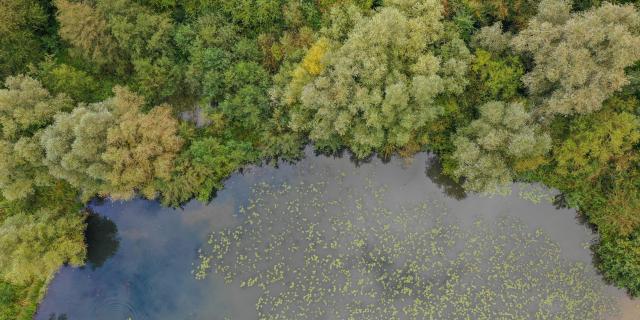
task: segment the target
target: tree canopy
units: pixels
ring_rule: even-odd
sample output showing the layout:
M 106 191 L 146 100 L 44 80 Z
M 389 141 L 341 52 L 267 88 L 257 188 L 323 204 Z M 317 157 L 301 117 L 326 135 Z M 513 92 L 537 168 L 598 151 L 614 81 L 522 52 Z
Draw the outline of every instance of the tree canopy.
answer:
M 635 8 L 629 4 L 623 6 L 606 3 L 599 7 L 579 13 L 571 13 L 571 2 L 563 0 L 544 0 L 540 2 L 538 14 L 530 20 L 527 27 L 514 38 L 512 43 L 515 50 L 532 56 L 536 66 L 524 76 L 524 81 L 533 96 L 539 100 L 544 113 L 565 115 L 589 113 L 600 109 L 605 100 L 630 82 L 625 73 L 625 69 L 640 60 L 640 16 Z
M 522 104 L 516 102 L 508 104 L 496 100 L 482 105 L 479 109 L 480 115 L 479 119 L 472 121 L 470 125 L 461 129 L 454 140 L 455 150 L 452 156 L 457 161 L 457 168 L 453 174 L 459 178 L 464 177 L 464 188 L 473 191 L 495 193 L 503 192 L 505 187 L 511 182 L 518 172 L 534 169 L 545 161 L 545 154 L 551 148 L 551 140 L 548 134 L 541 132 L 540 127 L 532 121 L 531 114 L 527 112 Z
M 8 77 L 5 81 L 5 89 L 0 89 L 0 125 L 2 130 L 0 134 L 0 187 L 3 197 L 10 200 L 25 198 L 33 193 L 36 186 L 43 186 L 50 183 L 48 171 L 42 164 L 43 153 L 39 143 L 39 137 L 45 127 L 53 122 L 54 117 L 57 113 L 67 111 L 72 108 L 72 101 L 64 94 L 53 96 L 35 79 L 23 75 L 14 77 Z
M 284 103 L 292 105 L 291 127 L 294 131 L 307 132 L 317 147 L 332 150 L 347 146 L 360 158 L 368 157 L 373 151 L 389 154 L 402 149 L 419 150 L 426 140 L 428 123 L 444 113 L 444 108 L 438 99 L 444 95 L 461 93 L 466 82 L 464 77 L 471 55 L 461 39 L 452 32 L 443 21 L 442 6 L 439 1 L 417 0 L 413 1 L 387 1 L 385 6 L 368 16 L 351 7 L 342 12 L 336 10 L 332 14 L 332 22 L 321 34 L 321 38 L 313 45 L 300 65 L 294 72 Z
M 181 146 L 181 140 L 177 135 L 177 122 L 171 115 L 167 106 L 158 106 L 145 115 L 140 109 L 144 102 L 143 98 L 122 87 L 115 87 L 114 97 L 98 103 L 78 105 L 72 112 L 58 114 L 54 123 L 42 133 L 40 141 L 46 153 L 45 162 L 51 174 L 60 179 L 64 179 L 84 192 L 85 198 L 99 194 L 125 199 L 131 198 L 136 190 L 141 190 L 147 197 L 154 198 L 157 193 L 154 184 L 155 179 L 167 178 L 175 157 Z
M 66 214 L 58 217 L 59 213 L 44 209 L 28 214 L 19 214 L 11 216 L 5 219 L 0 227 L 0 247 L 3 253 L 0 257 L 0 264 L 1 276 L 5 279 L 17 284 L 25 284 L 38 279 L 44 274 L 53 274 L 63 263 L 68 263 L 74 266 L 79 266 L 83 264 L 86 251 L 84 244 L 83 234 L 77 231 L 85 228 L 84 217 L 79 214 Z

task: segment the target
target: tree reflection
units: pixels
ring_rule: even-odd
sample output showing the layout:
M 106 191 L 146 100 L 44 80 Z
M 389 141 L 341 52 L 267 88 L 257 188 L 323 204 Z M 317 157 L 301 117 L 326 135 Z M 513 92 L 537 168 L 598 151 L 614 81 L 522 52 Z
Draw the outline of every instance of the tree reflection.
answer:
M 55 315 L 57 314 L 50 314 L 49 319 L 50 320 L 68 320 L 68 316 L 65 314 Z
M 98 214 L 90 212 L 87 221 L 87 228 L 85 234 L 85 240 L 87 244 L 87 261 L 93 270 L 94 269 L 101 267 L 108 259 L 116 253 L 119 247 L 119 240 L 117 236 L 117 227 L 115 223 L 109 219 Z
M 458 183 L 454 180 L 448 176 L 442 173 L 442 165 L 438 157 L 434 156 L 430 156 L 427 160 L 427 164 L 426 173 L 427 177 L 442 190 L 448 196 L 457 200 L 462 200 L 467 196 L 465 191 L 463 187 Z

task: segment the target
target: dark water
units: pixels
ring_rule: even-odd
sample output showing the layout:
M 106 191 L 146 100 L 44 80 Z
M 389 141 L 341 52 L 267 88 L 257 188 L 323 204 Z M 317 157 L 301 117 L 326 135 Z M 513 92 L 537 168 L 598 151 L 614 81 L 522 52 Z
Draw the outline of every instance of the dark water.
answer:
M 311 183 L 319 179 L 334 180 L 340 178 L 354 185 L 370 180 L 386 185 L 386 197 L 399 204 L 427 201 L 437 203 L 458 220 L 463 229 L 470 227 L 479 217 L 491 222 L 501 217 L 515 217 L 531 230 L 541 229 L 559 248 L 563 258 L 570 262 L 583 262 L 586 266 L 586 274 L 595 281 L 601 281 L 591 265 L 592 256 L 588 246 L 594 242 L 594 236 L 588 227 L 578 221 L 573 210 L 557 208 L 551 201 L 553 194 L 537 186 L 514 185 L 512 195 L 488 197 L 464 193 L 460 187 L 439 173 L 439 163 L 426 154 L 418 154 L 410 164 L 396 158 L 385 164 L 378 160 L 356 166 L 346 158 L 316 156 L 307 151 L 307 158 L 296 165 L 282 164 L 277 169 L 269 166 L 251 168 L 233 176 L 210 205 L 190 202 L 182 209 L 163 208 L 157 202 L 141 200 L 118 202 L 93 203 L 90 207 L 95 214 L 90 217 L 87 239 L 89 245 L 88 264 L 82 268 L 63 267 L 52 282 L 35 318 L 79 320 L 90 319 L 159 319 L 257 319 L 255 303 L 261 292 L 256 288 L 241 288 L 237 283 L 225 284 L 222 276 L 211 272 L 204 280 L 196 280 L 193 272 L 199 265 L 199 249 L 204 248 L 211 232 L 240 225 L 244 219 L 237 209 L 250 204 L 252 186 L 261 183 L 268 185 Z M 625 303 L 627 309 L 629 302 L 620 291 L 607 286 L 601 293 Z M 636 310 L 628 309 L 626 314 L 632 319 Z

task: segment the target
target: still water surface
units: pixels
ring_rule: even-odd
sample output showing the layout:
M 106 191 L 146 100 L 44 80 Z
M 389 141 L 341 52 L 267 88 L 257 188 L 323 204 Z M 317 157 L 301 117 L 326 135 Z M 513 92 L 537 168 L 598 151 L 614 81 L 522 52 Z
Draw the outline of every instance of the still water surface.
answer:
M 122 202 L 105 201 L 92 203 L 89 208 L 95 213 L 90 217 L 87 238 L 89 245 L 88 264 L 81 268 L 63 267 L 53 280 L 35 318 L 40 319 L 96 320 L 141 319 L 257 319 L 255 304 L 261 293 L 257 288 L 241 288 L 237 283 L 225 284 L 220 274 L 211 273 L 203 280 L 196 280 L 193 272 L 198 266 L 199 249 L 205 247 L 210 233 L 242 224 L 245 218 L 237 210 L 250 204 L 252 187 L 259 183 L 275 186 L 284 184 L 313 183 L 318 180 L 346 179 L 352 186 L 370 181 L 386 187 L 386 197 L 399 206 L 427 201 L 438 204 L 457 220 L 462 229 L 470 228 L 478 218 L 490 222 L 503 217 L 514 217 L 531 230 L 541 229 L 559 247 L 563 258 L 572 263 L 586 264 L 585 274 L 596 282 L 602 281 L 593 268 L 590 247 L 595 237 L 589 228 L 577 219 L 575 211 L 563 208 L 553 202 L 553 193 L 539 186 L 514 185 L 512 195 L 488 197 L 464 193 L 460 187 L 440 174 L 440 168 L 435 158 L 423 153 L 416 156 L 410 164 L 398 158 L 386 163 L 376 159 L 368 163 L 355 164 L 345 157 L 339 158 L 315 155 L 308 149 L 306 158 L 295 164 L 281 164 L 276 168 L 270 166 L 252 167 L 232 176 L 210 204 L 190 202 L 181 209 L 163 208 L 155 201 L 137 200 Z M 620 291 L 606 285 L 601 293 L 616 300 L 622 312 L 611 319 L 636 319 L 640 309 Z

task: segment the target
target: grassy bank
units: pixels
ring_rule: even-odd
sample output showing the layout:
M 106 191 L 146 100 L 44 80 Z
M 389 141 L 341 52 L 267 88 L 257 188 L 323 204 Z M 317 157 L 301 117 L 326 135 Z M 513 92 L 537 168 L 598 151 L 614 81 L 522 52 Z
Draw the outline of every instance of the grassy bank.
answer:
M 49 280 L 45 281 L 36 281 L 24 286 L 18 286 L 5 282 L 0 282 L 0 320 L 31 320 L 36 311 L 38 304 L 44 296 Z

